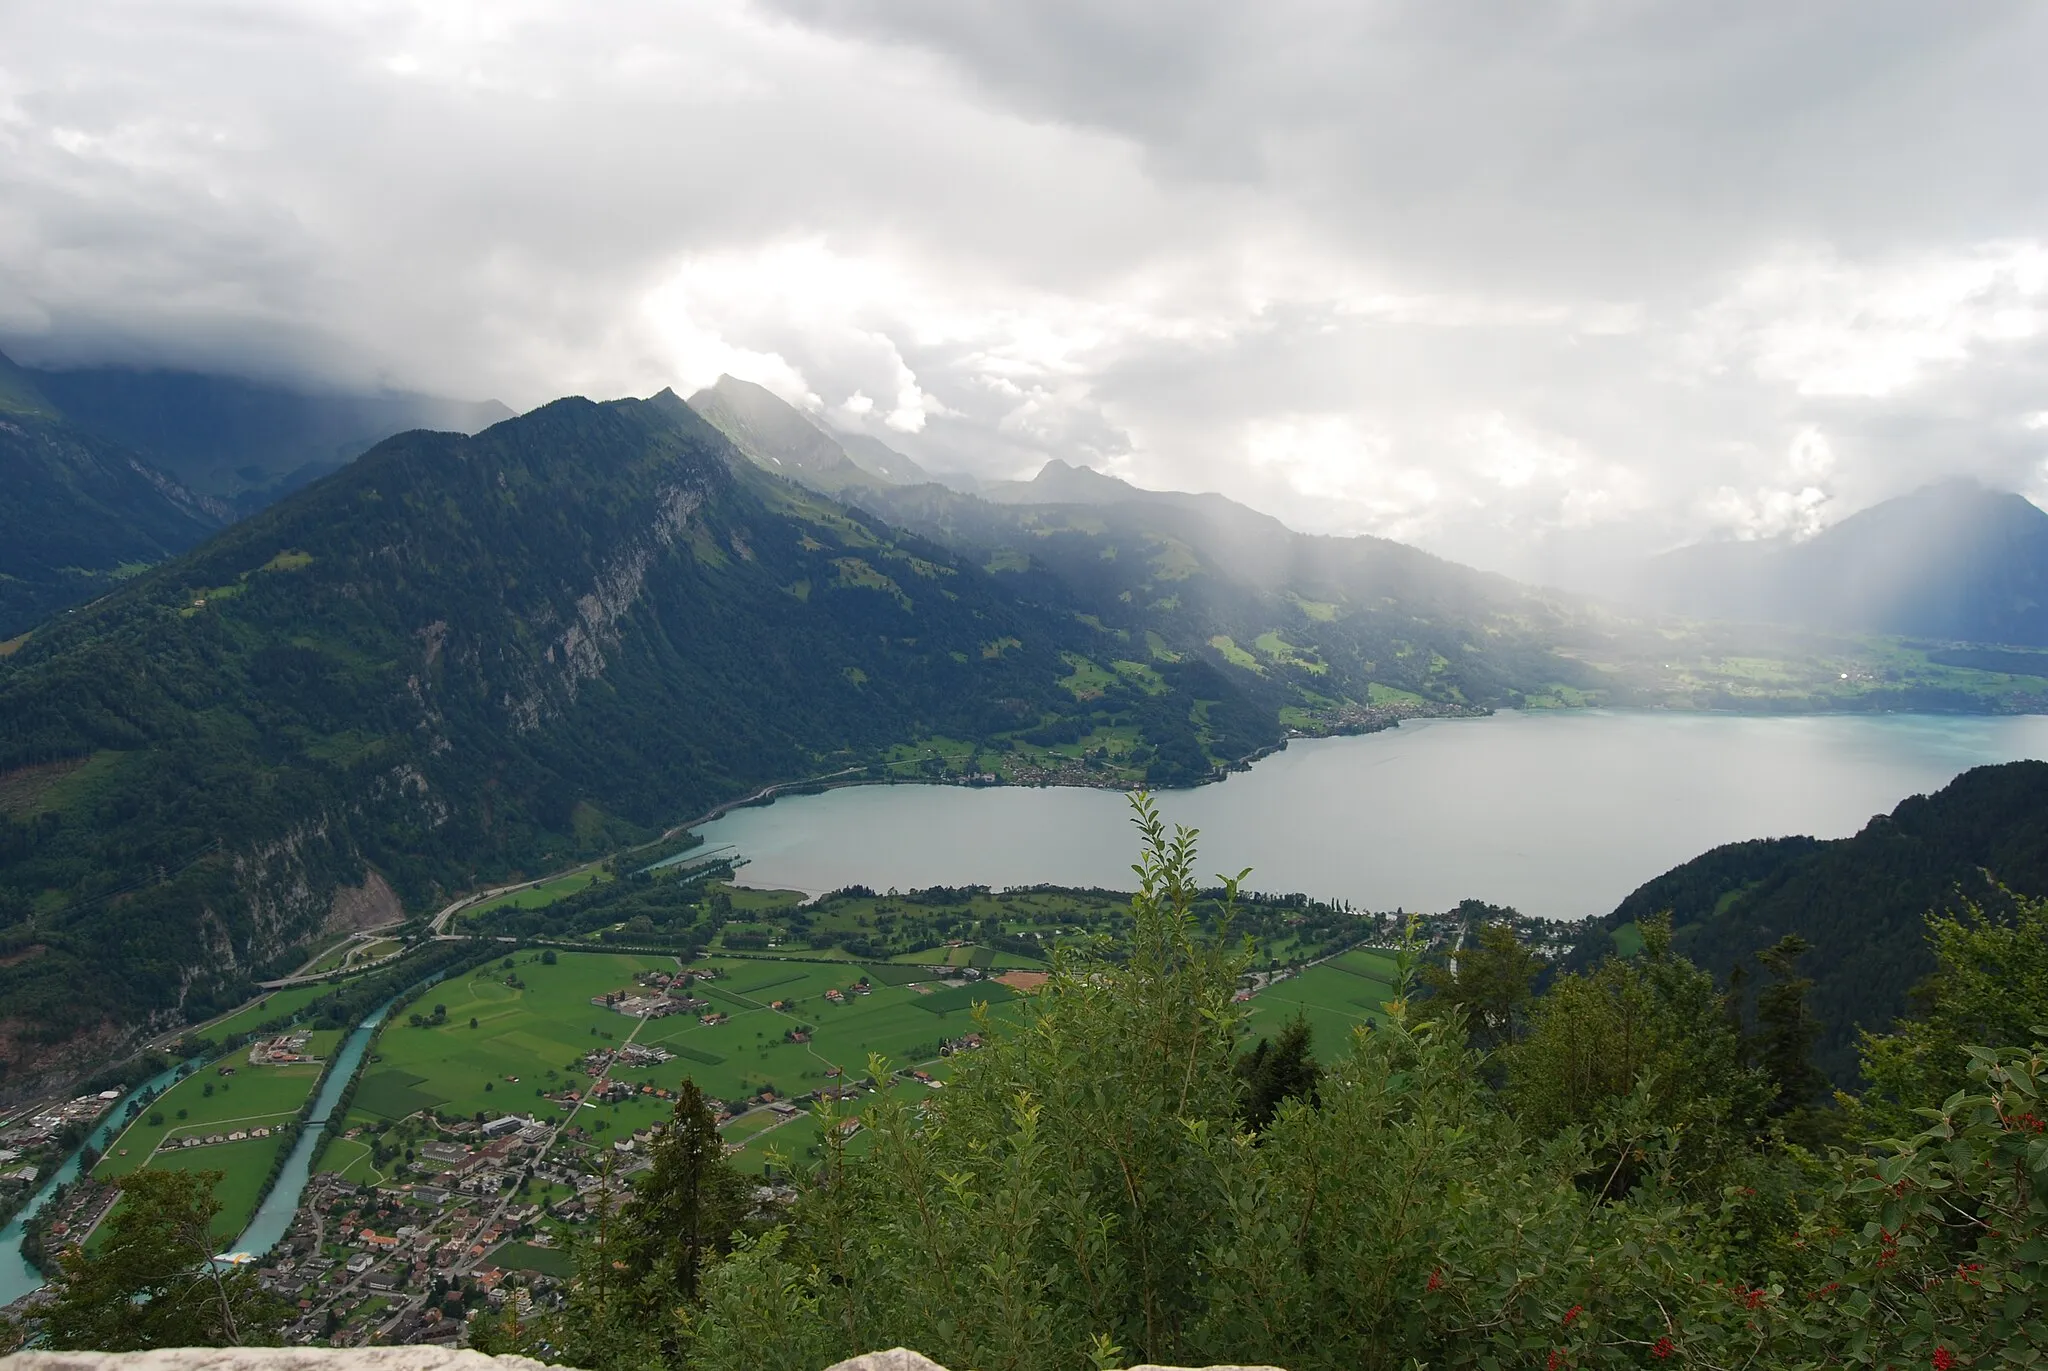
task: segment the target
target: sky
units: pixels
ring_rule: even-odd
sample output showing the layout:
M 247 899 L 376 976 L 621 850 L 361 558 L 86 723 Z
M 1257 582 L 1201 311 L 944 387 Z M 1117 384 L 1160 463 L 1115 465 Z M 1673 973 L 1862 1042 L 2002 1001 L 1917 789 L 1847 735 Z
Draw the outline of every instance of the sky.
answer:
M 1017 478 L 1055 456 L 1153 487 L 1221 491 L 1311 532 L 1381 534 L 1518 576 L 1581 584 L 1630 557 L 1705 538 L 1806 536 L 1860 508 L 1935 480 L 1965 475 L 2048 502 L 2048 83 L 2048 8 L 2024 0 L 1669 3 L 1531 0 L 1509 5 L 939 0 L 435 0 L 0 0 L 0 347 L 22 362 L 211 369 L 332 388 L 401 387 L 529 407 L 560 395 L 688 394 L 725 371 L 762 383 L 832 424 L 871 432 L 935 469 Z

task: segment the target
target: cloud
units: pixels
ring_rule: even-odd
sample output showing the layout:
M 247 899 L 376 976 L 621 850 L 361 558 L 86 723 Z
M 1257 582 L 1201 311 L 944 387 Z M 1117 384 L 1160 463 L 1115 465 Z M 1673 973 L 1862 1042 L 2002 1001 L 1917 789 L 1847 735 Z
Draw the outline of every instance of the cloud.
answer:
M 942 468 L 1021 476 L 1055 455 L 1151 485 L 1220 490 L 1316 531 L 1385 533 L 1518 574 L 1566 577 L 1615 558 L 1695 538 L 1800 532 L 1934 478 L 1962 472 L 2048 498 L 2048 429 L 2038 421 L 2048 360 L 2048 182 L 2021 174 L 2043 111 L 2031 59 L 2048 37 L 2048 12 L 2024 3 L 1621 4 L 1542 0 L 1501 10 L 1304 0 L 1166 7 L 969 0 L 622 0 L 602 13 L 551 1 L 111 0 L 91 6 L 15 6 L 0 63 L 0 347 L 39 362 L 131 361 L 542 402 L 557 394 L 686 391 L 730 370 Z

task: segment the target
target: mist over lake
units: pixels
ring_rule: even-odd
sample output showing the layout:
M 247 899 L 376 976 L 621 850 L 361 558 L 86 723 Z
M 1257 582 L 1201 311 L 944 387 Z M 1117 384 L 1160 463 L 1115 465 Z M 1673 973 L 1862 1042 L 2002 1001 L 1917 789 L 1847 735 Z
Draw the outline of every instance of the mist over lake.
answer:
M 1203 872 L 1253 870 L 1250 887 L 1345 899 L 1368 909 L 1439 909 L 1471 897 L 1561 919 L 1606 912 L 1639 884 L 1720 843 L 1781 835 L 1846 836 L 1912 794 L 1934 791 L 1971 766 L 2048 756 L 2048 718 L 1914 715 L 1768 717 L 1611 711 L 1556 711 L 1420 722 L 1361 737 L 1300 741 L 1219 784 L 1159 795 L 1167 819 L 1200 828 Z M 897 785 L 855 787 L 734 812 L 700 829 L 710 848 L 730 843 L 746 859 L 741 884 L 819 893 L 851 884 L 906 890 L 940 884 L 1130 886 L 1136 845 L 1125 794 L 1091 789 Z

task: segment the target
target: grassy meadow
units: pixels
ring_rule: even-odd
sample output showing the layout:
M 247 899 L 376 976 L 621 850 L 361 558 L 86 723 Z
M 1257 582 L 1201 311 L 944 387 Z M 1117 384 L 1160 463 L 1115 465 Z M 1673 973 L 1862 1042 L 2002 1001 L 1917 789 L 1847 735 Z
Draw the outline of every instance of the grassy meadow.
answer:
M 590 1003 L 608 992 L 632 990 L 639 972 L 677 969 L 674 958 L 652 954 L 560 952 L 552 965 L 525 950 L 508 970 L 500 960 L 438 987 L 407 1012 L 431 1016 L 435 1004 L 446 1006 L 445 1021 L 415 1028 L 402 1015 L 384 1027 L 351 1105 L 348 1125 L 373 1125 L 429 1108 L 447 1114 L 531 1113 L 548 1121 L 562 1118 L 562 1105 L 539 1095 L 590 1084 L 577 1060 L 592 1049 L 633 1042 L 672 1053 L 670 1061 L 650 1066 L 615 1065 L 610 1078 L 649 1089 L 622 1102 L 584 1106 L 579 1122 L 599 1133 L 625 1134 L 664 1117 L 670 1105 L 650 1093 L 690 1077 L 712 1097 L 735 1101 L 770 1089 L 785 1100 L 865 1075 L 869 1055 L 880 1054 L 897 1066 L 924 1065 L 943 1080 L 938 1044 L 973 1031 L 975 1005 L 985 1002 L 1000 1020 L 1017 993 L 993 981 L 946 988 L 912 965 L 711 956 L 688 966 L 718 973 L 692 990 L 728 1017 L 712 1025 L 689 1013 L 643 1022 Z M 1298 1013 L 1309 1018 L 1319 1056 L 1333 1058 L 1391 994 L 1392 958 L 1379 952 L 1354 950 L 1272 985 L 1251 1001 L 1250 1033 L 1273 1035 Z M 741 1168 L 757 1174 L 772 1152 L 801 1157 L 818 1138 L 819 1123 L 807 1113 L 788 1119 L 761 1110 L 736 1120 L 726 1131 Z M 361 1181 L 375 1181 L 368 1147 L 338 1138 L 322 1165 Z M 893 1088 L 920 1097 L 932 1087 L 905 1081 Z M 852 985 L 865 973 L 870 991 L 856 994 Z
M 1265 987 L 1251 1002 L 1250 1032 L 1255 1036 L 1275 1036 L 1298 1014 L 1306 1018 L 1312 1030 L 1315 1056 L 1326 1063 L 1344 1053 L 1354 1029 L 1377 1018 L 1385 1001 L 1393 997 L 1394 959 L 1390 954 L 1370 949 L 1354 949 Z
M 273 991 L 227 1016 L 191 1031 L 193 1036 L 220 1040 L 240 1033 L 254 1030 L 259 1024 L 288 1013 L 292 1013 L 332 990 L 333 984 L 314 984 L 289 987 Z
M 225 1241 L 239 1234 L 254 1213 L 259 1189 L 277 1155 L 290 1140 L 280 1135 L 156 1152 L 164 1141 L 291 1123 L 297 1117 L 324 1071 L 324 1059 L 337 1050 L 343 1035 L 338 1032 L 313 1033 L 307 1049 L 323 1062 L 280 1066 L 250 1066 L 248 1047 L 203 1067 L 162 1093 L 112 1142 L 92 1174 L 99 1180 L 112 1180 L 147 1165 L 159 1169 L 223 1172 L 216 1194 L 223 1205 L 213 1224 L 214 1233 Z M 222 1076 L 223 1067 L 235 1074 Z

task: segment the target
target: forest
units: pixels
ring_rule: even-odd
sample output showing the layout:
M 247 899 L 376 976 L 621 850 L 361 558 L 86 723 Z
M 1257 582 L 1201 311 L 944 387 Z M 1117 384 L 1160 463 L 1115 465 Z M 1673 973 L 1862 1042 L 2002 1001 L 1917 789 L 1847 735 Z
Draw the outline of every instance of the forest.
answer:
M 1815 1058 L 1829 1078 L 1847 1087 L 1857 1080 L 1859 1031 L 1880 1031 L 1913 1007 L 1913 991 L 1934 969 L 1933 954 L 1922 932 L 1928 911 L 1954 914 L 1973 907 L 2008 912 L 2018 897 L 2048 897 L 2048 762 L 2023 761 L 1971 769 L 1934 794 L 1911 797 L 1846 839 L 1822 841 L 1804 837 L 1749 841 L 1717 848 L 1643 885 L 1586 934 L 1566 964 L 1583 971 L 1615 948 L 1615 933 L 1662 911 L 1671 914 L 1675 948 L 1724 981 L 1733 976 L 1737 999 L 1754 1000 L 1755 956 L 1787 934 L 1797 934 L 1813 947 L 1805 962 L 1820 1028 Z

